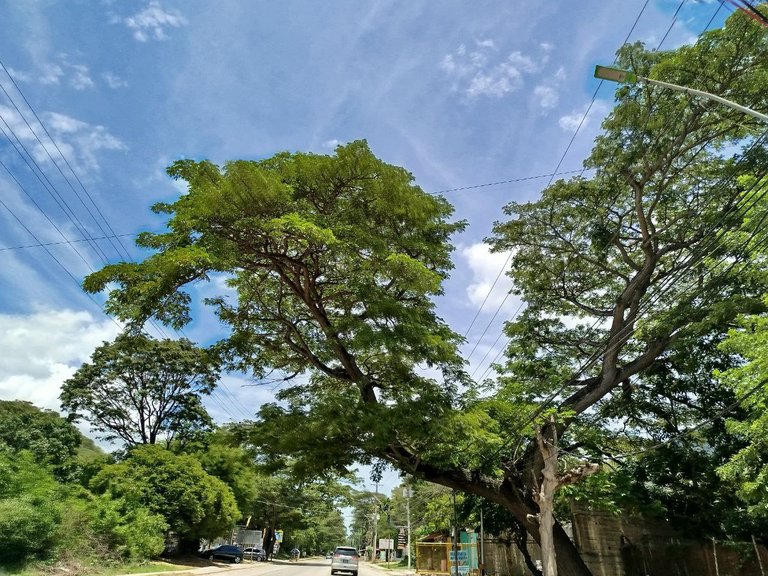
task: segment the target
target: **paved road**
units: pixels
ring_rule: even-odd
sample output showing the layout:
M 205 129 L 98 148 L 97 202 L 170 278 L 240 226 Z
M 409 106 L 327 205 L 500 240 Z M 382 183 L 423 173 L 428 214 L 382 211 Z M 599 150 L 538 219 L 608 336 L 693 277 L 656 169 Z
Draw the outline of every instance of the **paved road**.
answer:
M 250 562 L 246 561 L 241 564 L 234 564 L 217 562 L 209 566 L 168 573 L 157 573 L 167 576 L 175 574 L 179 576 L 202 576 L 206 575 L 233 576 L 330 576 L 331 559 L 309 558 L 294 562 L 287 561 L 259 562 Z M 389 570 L 374 566 L 366 562 L 359 562 L 359 576 L 407 576 L 414 573 L 403 570 Z M 346 573 L 339 573 L 339 576 L 344 576 Z

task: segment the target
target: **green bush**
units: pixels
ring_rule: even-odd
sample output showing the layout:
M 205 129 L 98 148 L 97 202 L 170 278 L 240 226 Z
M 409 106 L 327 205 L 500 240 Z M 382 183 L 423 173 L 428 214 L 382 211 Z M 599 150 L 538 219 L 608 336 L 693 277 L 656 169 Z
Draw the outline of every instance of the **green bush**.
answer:
M 3 563 L 14 563 L 30 558 L 45 558 L 52 554 L 57 525 L 58 513 L 52 505 L 35 501 L 26 495 L 16 497 L 0 499 L 0 557 Z
M 108 493 L 95 499 L 96 508 L 94 516 L 93 525 L 96 532 L 107 545 L 109 549 L 115 552 L 123 559 L 136 560 L 143 560 L 158 556 L 163 550 L 165 540 L 164 536 L 168 526 L 165 520 L 161 515 L 153 513 L 141 506 L 129 506 L 123 499 L 113 499 Z

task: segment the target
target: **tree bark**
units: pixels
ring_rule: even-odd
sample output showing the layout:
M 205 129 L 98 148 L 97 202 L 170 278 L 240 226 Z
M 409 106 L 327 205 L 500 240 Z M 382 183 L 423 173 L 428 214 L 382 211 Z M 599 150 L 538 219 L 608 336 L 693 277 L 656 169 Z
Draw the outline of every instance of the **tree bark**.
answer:
M 522 527 L 531 534 L 537 544 L 541 545 L 538 518 L 539 509 L 533 499 L 533 494 L 535 489 L 534 476 L 529 469 L 529 474 L 508 474 L 502 479 L 488 477 L 474 471 L 463 469 L 440 469 L 414 458 L 406 458 L 404 453 L 405 449 L 401 448 L 380 456 L 394 465 L 416 477 L 465 492 L 475 494 L 501 506 L 511 513 Z M 591 572 L 582 559 L 575 545 L 557 520 L 553 516 L 552 542 L 556 553 L 558 576 L 592 576 Z
M 538 519 L 539 523 L 540 545 L 542 557 L 543 576 L 558 576 L 556 553 L 553 534 L 554 523 L 553 499 L 559 484 L 557 472 L 558 460 L 556 437 L 550 442 L 545 439 L 542 432 L 537 430 L 537 442 L 543 460 L 543 464 L 541 473 L 542 477 L 537 492 L 534 492 L 534 497 L 539 507 Z

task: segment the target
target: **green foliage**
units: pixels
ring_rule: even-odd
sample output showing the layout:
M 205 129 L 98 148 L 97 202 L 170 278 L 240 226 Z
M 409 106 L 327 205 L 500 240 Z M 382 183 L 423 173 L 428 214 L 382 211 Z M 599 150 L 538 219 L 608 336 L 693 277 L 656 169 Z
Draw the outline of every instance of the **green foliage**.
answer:
M 197 459 L 189 455 L 177 455 L 157 445 L 143 445 L 132 449 L 124 460 L 104 467 L 91 481 L 92 489 L 100 494 L 107 494 L 122 502 L 121 514 L 126 514 L 134 507 L 144 508 L 152 515 L 160 515 L 171 529 L 187 540 L 203 538 L 211 539 L 226 533 L 241 516 L 231 489 L 222 481 L 206 473 Z M 156 521 L 148 515 L 142 522 L 149 525 Z
M 211 421 L 201 402 L 201 396 L 208 394 L 214 389 L 219 374 L 208 353 L 198 348 L 187 340 L 154 340 L 143 334 L 123 333 L 113 343 L 105 343 L 94 351 L 90 363 L 83 364 L 71 378 L 63 383 L 61 397 L 62 405 L 74 419 L 84 418 L 108 440 L 121 440 L 129 446 L 165 441 L 168 446 L 173 442 L 184 444 L 211 425 Z
M 40 409 L 28 402 L 20 401 L 0 401 L 0 449 L 5 448 L 16 451 L 25 450 L 33 454 L 37 462 L 53 466 L 58 477 L 64 479 L 74 473 L 75 465 L 74 459 L 81 444 L 82 436 L 72 424 L 53 411 Z
M 52 555 L 60 512 L 58 506 L 59 486 L 49 468 L 36 462 L 36 458 L 31 452 L 0 449 L 0 563 L 11 563 L 33 558 L 46 558 Z
M 103 495 L 93 502 L 94 508 L 93 528 L 97 534 L 101 535 L 111 549 L 123 559 L 137 561 L 159 556 L 165 545 L 165 536 L 168 525 L 162 515 L 150 512 L 146 507 L 138 506 L 134 503 L 129 504 L 124 500 L 115 500 L 107 495 Z
M 269 542 L 265 540 L 265 548 L 269 548 L 274 529 L 283 529 L 285 540 L 281 546 L 282 550 L 289 550 L 295 546 L 309 553 L 325 553 L 345 540 L 345 528 L 343 518 L 339 510 L 348 503 L 350 488 L 334 478 L 319 478 L 308 481 L 301 480 L 290 474 L 290 468 L 272 474 L 259 476 L 256 485 L 256 496 L 252 507 L 248 512 L 252 526 L 266 529 Z
M 768 378 L 768 318 L 764 315 L 753 315 L 742 318 L 737 329 L 732 330 L 722 346 L 724 350 L 743 356 L 746 361 L 743 365 L 734 367 L 720 373 L 720 377 L 735 393 L 740 405 L 746 412 L 746 418 L 728 418 L 728 430 L 742 440 L 744 444 L 717 470 L 721 477 L 733 485 L 736 493 L 746 508 L 745 512 L 749 521 L 764 526 L 768 525 L 768 418 L 767 414 L 768 402 L 767 386 Z
M 257 493 L 257 485 L 261 479 L 255 468 L 254 461 L 245 449 L 237 445 L 234 437 L 228 430 L 219 428 L 209 435 L 207 446 L 196 453 L 199 462 L 207 473 L 221 480 L 230 487 L 235 497 L 239 510 L 247 511 L 252 509 Z
M 260 162 L 233 161 L 220 168 L 208 162 L 179 161 L 169 168 L 169 175 L 187 181 L 190 191 L 172 204 L 156 205 L 155 211 L 170 215 L 168 234 L 143 234 L 139 244 L 158 251 L 141 263 L 110 266 L 86 278 L 86 289 L 97 292 L 113 281 L 120 287 L 111 292 L 107 308 L 123 319 L 139 323 L 152 316 L 178 327 L 188 320 L 189 296 L 177 289 L 214 273 L 224 273 L 229 287 L 238 293 L 234 304 L 223 296 L 208 300 L 233 333 L 216 348 L 229 367 L 260 373 L 269 369 L 310 376 L 311 385 L 285 388 L 279 398 L 284 403 L 264 406 L 256 434 L 274 457 L 275 469 L 286 465 L 279 455 L 290 453 L 297 462 L 292 467 L 310 478 L 329 466 L 343 475 L 352 463 L 386 449 L 388 431 L 407 427 L 415 445 L 430 445 L 429 423 L 437 422 L 453 400 L 456 384 L 465 381 L 456 347 L 460 340 L 435 314 L 431 297 L 441 292 L 441 282 L 451 268 L 449 236 L 463 228 L 463 223 L 448 223 L 452 209 L 444 199 L 426 194 L 413 183 L 409 172 L 376 159 L 363 141 L 337 148 L 335 156 L 284 153 Z M 421 363 L 444 373 L 443 384 L 421 375 L 413 368 Z M 360 404 L 360 395 L 377 403 Z

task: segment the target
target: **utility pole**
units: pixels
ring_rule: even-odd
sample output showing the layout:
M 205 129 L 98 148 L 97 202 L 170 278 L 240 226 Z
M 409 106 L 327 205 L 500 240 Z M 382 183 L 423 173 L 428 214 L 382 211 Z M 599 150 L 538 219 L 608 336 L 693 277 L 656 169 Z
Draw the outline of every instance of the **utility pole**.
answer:
M 481 501 L 480 512 L 480 576 L 485 576 L 485 571 L 484 548 L 484 535 L 483 512 L 483 506 Z
M 411 565 L 411 529 L 410 506 L 410 499 L 412 495 L 412 491 L 411 487 L 407 485 L 405 488 L 404 494 L 406 498 L 407 526 L 407 542 L 406 546 L 407 560 L 407 567 L 410 571 Z
M 379 504 L 378 495 L 378 481 L 375 484 L 375 494 L 374 498 L 375 502 L 374 523 L 374 530 L 373 547 L 372 561 L 377 561 L 378 535 Z
M 452 491 L 453 508 L 454 516 L 453 541 L 453 558 L 454 576 L 459 576 L 458 563 L 458 522 L 457 518 L 456 497 L 456 491 L 454 488 Z

